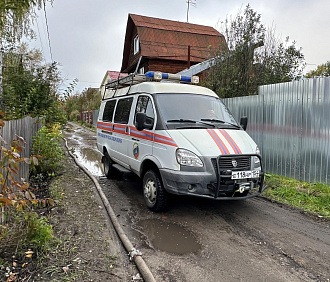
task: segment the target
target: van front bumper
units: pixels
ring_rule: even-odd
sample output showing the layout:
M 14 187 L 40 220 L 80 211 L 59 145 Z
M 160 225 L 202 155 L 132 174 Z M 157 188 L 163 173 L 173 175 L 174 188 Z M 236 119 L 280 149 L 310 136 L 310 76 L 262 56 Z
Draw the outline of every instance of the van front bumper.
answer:
M 197 172 L 177 171 L 166 169 L 160 169 L 161 176 L 163 181 L 164 188 L 170 193 L 180 195 L 188 195 L 214 199 L 217 200 L 233 200 L 251 198 L 260 195 L 267 187 L 263 187 L 264 173 L 260 172 L 259 178 L 236 180 L 232 180 L 230 176 L 226 177 L 222 176 L 221 182 L 217 179 L 216 175 L 208 172 Z

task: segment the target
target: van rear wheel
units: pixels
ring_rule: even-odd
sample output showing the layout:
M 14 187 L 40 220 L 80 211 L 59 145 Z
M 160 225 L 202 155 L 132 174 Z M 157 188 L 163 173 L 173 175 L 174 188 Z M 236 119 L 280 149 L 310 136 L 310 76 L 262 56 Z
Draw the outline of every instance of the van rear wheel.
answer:
M 105 176 L 109 179 L 111 179 L 115 177 L 116 173 L 115 168 L 113 166 L 113 162 L 110 157 L 107 151 L 105 151 L 103 158 L 103 167 Z
M 149 209 L 155 212 L 157 212 L 161 211 L 165 209 L 167 205 L 167 200 L 168 196 L 166 191 L 163 186 L 161 179 L 158 173 L 157 173 L 153 170 L 148 170 L 145 174 L 143 178 L 143 190 L 144 200 L 146 204 Z

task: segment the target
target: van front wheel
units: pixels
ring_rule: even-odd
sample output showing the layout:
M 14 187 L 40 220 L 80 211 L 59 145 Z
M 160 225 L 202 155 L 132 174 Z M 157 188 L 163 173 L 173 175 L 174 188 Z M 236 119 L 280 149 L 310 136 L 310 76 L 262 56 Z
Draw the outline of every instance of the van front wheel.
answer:
M 149 209 L 155 212 L 158 212 L 164 210 L 167 204 L 167 193 L 163 186 L 162 182 L 158 173 L 157 173 L 153 170 L 148 170 L 145 174 L 143 178 L 143 190 L 144 200 L 146 204 Z

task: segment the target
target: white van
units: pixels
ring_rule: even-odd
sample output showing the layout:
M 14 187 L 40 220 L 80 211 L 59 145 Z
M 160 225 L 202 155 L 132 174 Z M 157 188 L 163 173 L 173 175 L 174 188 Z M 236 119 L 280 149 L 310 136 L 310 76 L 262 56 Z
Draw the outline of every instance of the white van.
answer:
M 168 193 L 183 195 L 190 195 L 218 200 L 245 199 L 259 195 L 263 190 L 264 175 L 260 153 L 256 144 L 246 132 L 247 118 L 242 118 L 240 126 L 214 91 L 193 84 L 198 82 L 198 77 L 189 77 L 157 72 L 149 72 L 144 75 L 131 75 L 107 84 L 100 108 L 97 126 L 97 147 L 103 153 L 102 161 L 106 177 L 111 178 L 118 170 L 124 172 L 132 171 L 143 179 L 143 191 L 145 203 L 151 211 L 161 211 L 166 207 Z

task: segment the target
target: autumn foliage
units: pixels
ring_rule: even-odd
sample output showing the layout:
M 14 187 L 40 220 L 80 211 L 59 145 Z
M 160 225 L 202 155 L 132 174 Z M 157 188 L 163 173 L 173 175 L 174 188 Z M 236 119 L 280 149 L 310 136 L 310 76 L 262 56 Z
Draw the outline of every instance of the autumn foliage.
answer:
M 29 183 L 22 179 L 18 179 L 19 166 L 21 162 L 25 162 L 29 164 L 33 163 L 36 165 L 41 156 L 33 156 L 26 158 L 20 156 L 26 143 L 22 137 L 18 136 L 11 142 L 10 146 L 7 146 L 6 142 L 1 135 L 0 137 L 0 142 L 1 146 L 0 151 L 0 207 L 6 208 L 10 206 L 14 207 L 18 210 L 22 210 L 24 207 L 32 205 L 38 205 L 45 206 L 48 204 L 54 205 L 53 200 L 48 198 L 44 199 L 37 199 L 33 192 L 33 190 L 30 186 Z M 3 119 L 0 119 L 0 126 L 4 128 L 5 124 Z M 1 111 L 0 115 L 4 116 Z

